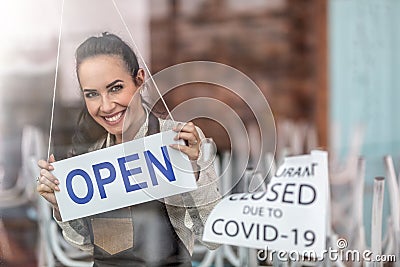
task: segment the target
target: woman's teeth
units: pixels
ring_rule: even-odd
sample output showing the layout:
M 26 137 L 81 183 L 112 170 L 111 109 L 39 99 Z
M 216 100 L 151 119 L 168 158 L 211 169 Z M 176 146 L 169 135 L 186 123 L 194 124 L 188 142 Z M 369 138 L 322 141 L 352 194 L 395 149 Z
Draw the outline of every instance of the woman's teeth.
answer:
M 117 121 L 121 117 L 123 112 L 119 112 L 119 113 L 111 117 L 104 117 L 106 121 L 113 122 Z

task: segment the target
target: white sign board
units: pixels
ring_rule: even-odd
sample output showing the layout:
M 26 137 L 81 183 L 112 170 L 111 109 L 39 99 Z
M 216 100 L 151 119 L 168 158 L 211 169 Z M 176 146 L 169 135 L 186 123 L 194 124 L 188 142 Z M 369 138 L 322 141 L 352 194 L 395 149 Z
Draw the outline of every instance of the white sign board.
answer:
M 135 140 L 53 163 L 54 169 L 53 173 L 60 181 L 60 192 L 56 192 L 56 197 L 60 210 L 62 220 L 66 221 L 112 210 L 173 195 L 194 190 L 197 186 L 190 161 L 186 155 L 168 146 L 178 142 L 173 140 L 177 133 L 171 131 L 166 131 L 140 139 Z
M 304 155 L 286 158 L 282 166 L 280 166 L 276 174 L 271 180 L 265 192 L 234 194 L 223 199 L 214 209 L 207 220 L 203 237 L 204 241 L 269 250 L 281 251 L 314 252 L 319 259 L 325 250 L 326 234 L 326 225 L 328 198 L 328 179 L 327 152 L 314 151 L 309 155 Z

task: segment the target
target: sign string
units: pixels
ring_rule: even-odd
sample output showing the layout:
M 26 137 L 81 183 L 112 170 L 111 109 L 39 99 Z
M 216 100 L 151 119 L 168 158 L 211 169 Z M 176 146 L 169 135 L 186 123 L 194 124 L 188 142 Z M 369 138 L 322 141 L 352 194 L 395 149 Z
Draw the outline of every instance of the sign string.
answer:
M 50 125 L 48 145 L 47 158 L 49 161 L 51 147 L 53 127 L 54 118 L 55 102 L 57 85 L 57 81 L 59 64 L 60 48 L 61 44 L 62 26 L 63 22 L 64 4 L 64 0 L 63 0 L 62 5 L 60 23 L 58 42 L 57 52 L 56 65 L 54 82 L 53 93 L 51 113 Z M 119 9 L 114 0 L 112 2 L 126 30 L 127 31 L 136 51 L 136 55 L 137 54 L 141 60 L 145 69 L 149 76 L 151 81 L 154 85 L 158 94 L 172 121 L 175 123 L 175 121 L 161 93 L 144 59 L 142 55 L 139 51 L 138 47 Z
M 163 104 L 166 109 L 171 120 L 176 124 L 176 122 L 173 117 L 160 91 L 142 55 L 139 50 L 129 29 L 119 9 L 114 0 L 112 0 L 114 6 L 125 28 L 128 33 L 133 44 L 137 54 L 140 58 L 143 63 L 144 67 L 150 78 Z M 189 214 L 195 227 L 203 228 L 203 223 L 200 218 L 201 218 L 198 209 L 189 209 Z M 185 207 L 194 207 L 195 203 L 193 198 L 190 194 L 186 193 L 182 193 L 181 198 L 183 202 Z
M 149 69 L 142 55 L 139 50 L 129 29 L 119 9 L 115 2 L 115 0 L 112 0 L 114 6 L 126 30 L 127 31 L 136 51 L 137 54 L 140 58 L 142 62 L 144 67 L 150 78 L 150 79 L 154 86 L 163 104 L 167 111 L 169 116 L 174 123 L 175 123 L 175 121 L 163 97 L 156 83 L 153 78 Z
M 64 5 L 64 0 L 62 2 L 62 4 L 59 33 L 58 42 L 57 52 L 56 65 L 54 83 L 53 91 L 52 106 L 51 113 L 50 126 L 49 135 L 48 146 L 47 157 L 48 161 L 50 157 L 50 153 L 51 145 L 53 128 L 54 114 L 55 105 L 56 91 L 57 83 L 58 71 L 59 63 L 60 49 L 61 41 L 62 25 L 63 21 Z

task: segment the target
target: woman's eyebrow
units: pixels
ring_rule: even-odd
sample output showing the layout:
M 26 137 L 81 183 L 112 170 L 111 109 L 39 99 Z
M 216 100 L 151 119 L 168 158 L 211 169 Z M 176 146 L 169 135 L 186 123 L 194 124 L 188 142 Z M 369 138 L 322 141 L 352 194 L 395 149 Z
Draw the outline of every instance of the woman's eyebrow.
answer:
M 95 92 L 98 90 L 94 89 L 83 89 L 83 92 Z
M 114 81 L 107 85 L 106 84 L 106 88 L 112 87 L 113 85 L 119 82 L 123 82 L 124 81 L 118 79 Z

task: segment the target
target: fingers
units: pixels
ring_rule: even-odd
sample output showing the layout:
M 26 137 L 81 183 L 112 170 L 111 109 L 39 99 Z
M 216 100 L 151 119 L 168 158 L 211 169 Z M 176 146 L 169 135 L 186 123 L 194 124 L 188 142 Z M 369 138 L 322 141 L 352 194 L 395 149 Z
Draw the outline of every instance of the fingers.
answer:
M 199 135 L 194 124 L 191 122 L 184 124 L 180 123 L 172 129 L 174 130 L 174 131 L 179 133 L 175 136 L 174 140 L 180 140 L 178 139 L 184 140 L 187 145 L 183 145 L 173 144 L 169 146 L 172 148 L 178 150 L 182 152 L 188 156 L 190 160 L 197 160 L 199 156 L 200 150 L 200 144 Z
M 56 161 L 54 155 L 52 154 L 49 158 L 48 162 L 44 160 L 39 160 L 37 165 L 41 168 L 40 172 L 40 176 L 38 177 L 37 192 L 54 207 L 58 207 L 58 206 L 54 191 L 60 191 L 59 187 L 58 186 L 59 182 L 58 180 L 51 172 L 55 168 L 50 164 L 55 162 Z
M 58 179 L 50 172 L 55 169 L 54 168 L 51 164 L 51 163 L 55 162 L 55 158 L 53 154 L 49 157 L 49 162 L 48 162 L 44 160 L 39 160 L 37 165 L 41 168 L 40 172 L 40 176 L 38 177 L 38 181 L 39 185 L 43 184 L 44 185 L 51 189 L 51 190 L 60 191 L 59 187 L 58 186 L 59 182 Z M 38 193 L 42 193 L 41 189 L 38 185 Z M 48 192 L 44 190 L 43 192 Z
M 55 155 L 51 154 L 48 161 L 43 160 L 39 160 L 38 162 L 38 166 L 42 169 L 46 169 L 50 171 L 55 169 L 54 168 L 51 164 L 52 163 L 54 163 L 56 161 L 54 156 Z
M 37 190 L 42 197 L 43 197 L 49 202 L 53 205 L 57 205 L 57 202 L 55 197 L 54 190 L 48 186 L 44 184 L 41 183 L 37 185 Z
M 39 180 L 38 181 L 39 183 L 47 185 L 47 186 L 56 191 L 60 191 L 59 187 L 58 186 L 59 182 L 58 180 L 52 173 L 45 169 L 41 169 L 40 174 Z
M 198 144 L 198 141 L 196 137 L 193 133 L 181 132 L 179 132 L 174 139 L 174 140 L 178 141 L 176 140 L 182 139 L 188 141 L 189 146 L 190 145 L 194 145 Z
M 56 161 L 55 158 L 54 154 L 51 154 L 49 158 L 49 163 L 54 163 Z
M 50 171 L 54 170 L 54 167 L 48 162 L 44 160 L 39 160 L 38 163 L 39 168 L 48 170 Z
M 199 143 L 199 136 L 195 126 L 192 122 L 191 122 L 184 124 L 180 123 L 172 129 L 177 132 L 178 132 L 178 134 L 175 138 L 175 140 L 183 139 L 183 140 L 187 141 L 189 145 L 195 145 Z
M 190 132 L 196 134 L 197 138 L 198 136 L 197 131 L 194 124 L 191 122 L 189 122 L 184 124 L 182 123 L 178 123 L 173 129 L 174 131 L 179 132 L 179 131 L 184 132 Z

